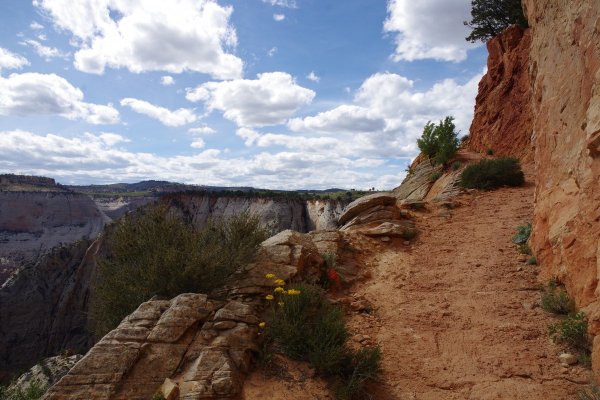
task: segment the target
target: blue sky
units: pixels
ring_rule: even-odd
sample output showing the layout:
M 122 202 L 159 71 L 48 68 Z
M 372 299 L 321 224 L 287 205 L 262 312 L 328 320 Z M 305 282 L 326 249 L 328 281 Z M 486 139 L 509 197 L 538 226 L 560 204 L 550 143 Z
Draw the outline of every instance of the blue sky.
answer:
M 0 3 L 0 172 L 52 176 L 62 183 L 105 183 L 160 179 L 206 185 L 252 186 L 276 189 L 327 188 L 331 187 L 392 189 L 403 180 L 405 167 L 418 154 L 415 142 L 426 122 L 453 115 L 462 134 L 468 132 L 478 83 L 484 71 L 487 54 L 484 46 L 470 44 L 463 39 L 468 33 L 462 22 L 469 18 L 470 0 L 173 0 L 5 0 Z

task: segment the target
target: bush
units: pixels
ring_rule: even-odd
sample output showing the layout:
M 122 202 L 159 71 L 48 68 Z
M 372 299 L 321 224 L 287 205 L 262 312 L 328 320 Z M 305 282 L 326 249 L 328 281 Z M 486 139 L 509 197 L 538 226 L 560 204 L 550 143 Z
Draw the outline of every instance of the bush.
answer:
M 444 165 L 456 154 L 459 145 L 458 134 L 455 130 L 455 126 L 453 122 L 453 117 L 448 116 L 437 125 L 429 122 L 425 126 L 421 138 L 417 140 L 418 147 L 427 157 L 435 163 Z
M 577 350 L 589 352 L 589 341 L 587 332 L 588 322 L 585 313 L 580 312 L 576 314 L 571 314 L 558 323 L 549 325 L 549 333 L 555 342 L 563 343 Z
M 461 186 L 467 188 L 471 188 L 489 190 L 503 186 L 521 186 L 524 182 L 524 175 L 517 159 L 511 158 L 500 158 L 496 159 L 484 159 L 477 163 L 467 166 L 461 174 L 460 181 Z
M 520 243 L 517 248 L 519 253 L 521 254 L 530 255 L 532 254 L 529 245 L 526 243 Z
M 521 0 L 471 0 L 472 7 L 471 14 L 473 19 L 469 22 L 465 21 L 464 24 L 472 28 L 472 33 L 465 39 L 472 42 L 481 41 L 485 42 L 502 32 L 505 28 L 513 24 L 517 24 L 527 28 L 528 24 L 521 5 Z
M 530 223 L 526 223 L 528 224 L 518 226 L 516 229 L 517 229 L 517 233 L 512 237 L 512 242 L 519 245 L 524 244 L 528 241 L 531 234 L 532 229 L 532 225 Z
M 0 387 L 0 400 L 37 400 L 41 399 L 48 389 L 46 387 L 35 382 L 29 382 L 24 388 L 18 387 Z
M 494 153 L 493 149 L 489 148 L 486 150 L 486 154 L 490 156 L 492 156 Z
M 532 257 L 529 257 L 527 261 L 527 265 L 537 265 L 537 258 L 534 256 L 530 256 Z
M 292 358 L 309 362 L 319 375 L 331 379 L 338 398 L 355 399 L 365 395 L 365 385 L 370 381 L 376 379 L 379 373 L 380 349 L 376 347 L 363 349 L 355 352 L 346 346 L 348 334 L 345 324 L 343 311 L 338 307 L 333 305 L 325 298 L 324 291 L 316 286 L 303 284 L 293 287 L 300 292 L 295 295 L 286 295 L 281 303 L 272 307 L 268 318 L 266 332 L 283 351 Z
M 441 176 L 441 173 L 437 171 L 433 173 L 432 174 L 430 177 L 430 182 L 433 183 L 438 180 Z
M 453 171 L 458 171 L 462 165 L 460 161 L 456 161 L 452 163 L 451 167 Z
M 126 216 L 114 225 L 107 238 L 110 255 L 98 262 L 98 273 L 92 285 L 90 312 L 96 334 L 101 336 L 117 326 L 122 319 L 133 311 L 143 302 L 155 296 L 170 298 L 182 293 L 193 292 L 210 293 L 217 289 L 222 288 L 227 278 L 235 271 L 253 259 L 261 243 L 267 236 L 257 217 L 242 213 L 227 220 L 212 220 L 202 229 L 197 231 L 171 214 L 166 206 L 155 205 Z
M 551 280 L 546 288 L 545 288 L 541 298 L 541 306 L 545 311 L 561 315 L 567 315 L 573 313 L 575 310 L 575 303 L 568 295 L 564 288 L 558 286 L 557 282 L 555 280 Z

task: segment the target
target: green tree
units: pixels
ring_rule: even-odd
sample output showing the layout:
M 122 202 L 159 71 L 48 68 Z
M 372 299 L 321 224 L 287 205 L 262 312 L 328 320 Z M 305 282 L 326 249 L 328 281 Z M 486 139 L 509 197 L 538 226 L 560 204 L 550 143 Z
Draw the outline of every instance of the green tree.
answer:
M 425 126 L 421 138 L 417 140 L 418 147 L 433 163 L 445 165 L 457 152 L 459 144 L 458 134 L 455 130 L 454 118 L 448 115 L 444 120 L 440 121 L 438 125 L 428 122 Z
M 513 24 L 517 24 L 527 28 L 528 24 L 521 5 L 521 0 L 472 0 L 471 21 L 465 21 L 464 24 L 472 29 L 472 33 L 465 39 L 473 43 L 479 41 L 486 42 L 500 33 L 507 27 Z
M 136 213 L 128 215 L 116 223 L 107 236 L 109 255 L 98 262 L 98 273 L 92 285 L 90 314 L 97 336 L 101 336 L 117 326 L 122 319 L 133 311 L 143 302 L 155 296 L 169 299 L 179 294 L 189 292 L 210 293 L 223 287 L 227 278 L 242 266 L 252 261 L 260 244 L 267 236 L 257 217 L 244 213 L 226 220 L 212 220 L 202 229 L 198 231 L 178 218 L 164 205 L 148 207 Z

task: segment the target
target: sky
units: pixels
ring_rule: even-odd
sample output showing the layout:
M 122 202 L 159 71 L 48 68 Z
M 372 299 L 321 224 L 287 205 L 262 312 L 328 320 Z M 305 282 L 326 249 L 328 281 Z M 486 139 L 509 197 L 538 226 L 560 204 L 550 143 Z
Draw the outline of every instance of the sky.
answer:
M 469 32 L 462 22 L 470 18 L 470 0 L 1 0 L 0 5 L 0 172 L 48 176 L 64 184 L 97 184 L 155 179 L 202 185 L 247 186 L 275 189 L 375 188 L 382 191 L 400 185 L 407 166 L 418 153 L 416 142 L 427 122 L 453 116 L 461 136 L 469 132 L 478 82 L 485 71 L 487 49 L 464 39 Z

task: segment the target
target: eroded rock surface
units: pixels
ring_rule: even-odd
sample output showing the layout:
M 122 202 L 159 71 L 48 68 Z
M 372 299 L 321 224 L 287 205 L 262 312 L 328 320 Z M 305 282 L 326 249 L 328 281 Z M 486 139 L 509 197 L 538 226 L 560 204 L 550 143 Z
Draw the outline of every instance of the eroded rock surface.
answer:
M 536 175 L 536 197 L 532 246 L 546 277 L 556 276 L 565 283 L 569 292 L 590 317 L 590 330 L 595 335 L 600 334 L 600 221 L 600 158 L 595 150 L 600 129 L 600 8 L 596 0 L 569 2 L 557 0 L 524 0 L 532 33 L 530 74 L 533 90 L 534 136 Z M 600 376 L 600 336 L 596 336 L 594 342 L 593 369 Z
M 533 127 L 533 116 L 531 102 L 531 96 L 532 92 L 529 75 L 529 50 L 531 42 L 531 35 L 528 29 L 515 25 L 508 28 L 501 34 L 487 42 L 488 53 L 487 72 L 480 81 L 476 102 L 474 118 L 469 131 L 468 147 L 473 151 L 485 154 L 488 149 L 492 149 L 495 156 L 511 156 L 520 158 L 527 161 L 531 161 L 533 157 L 531 142 Z

